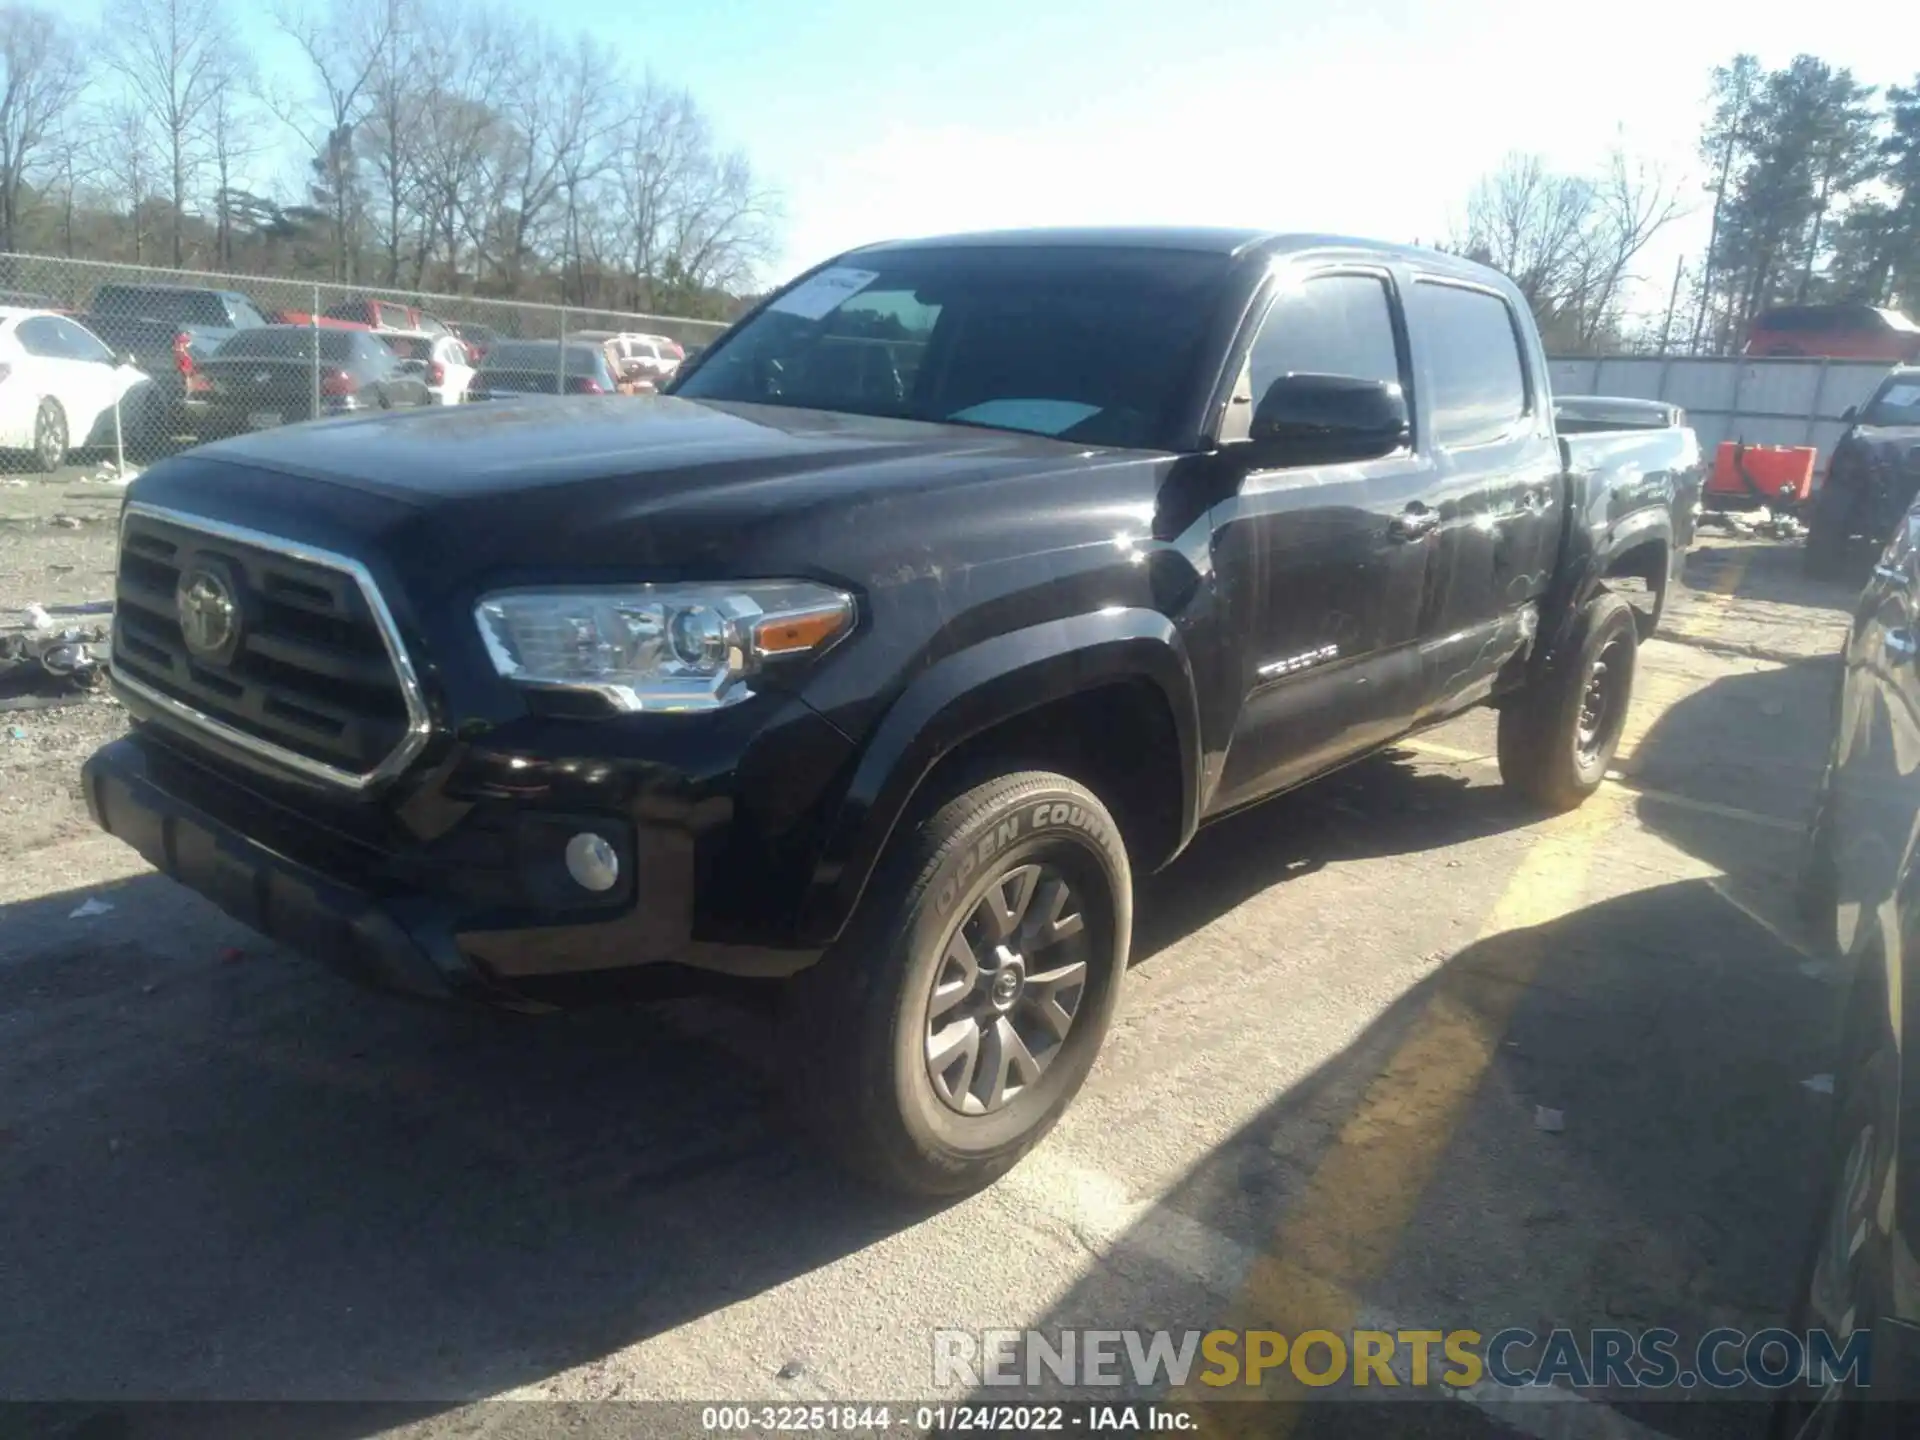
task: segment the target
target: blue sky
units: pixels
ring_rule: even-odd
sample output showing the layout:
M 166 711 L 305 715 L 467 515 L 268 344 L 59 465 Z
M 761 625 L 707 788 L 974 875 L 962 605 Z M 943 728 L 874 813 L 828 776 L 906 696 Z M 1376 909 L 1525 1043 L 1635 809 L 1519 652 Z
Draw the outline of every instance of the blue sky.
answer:
M 1774 65 L 1808 49 L 1876 84 L 1912 79 L 1920 49 L 1887 42 L 1909 0 L 1838 0 L 1791 6 L 1700 0 L 1590 0 L 1579 7 L 1499 0 L 1013 0 L 578 0 L 504 0 L 561 27 L 584 29 L 640 67 L 692 89 L 729 143 L 738 144 L 785 194 L 789 219 L 782 275 L 864 240 L 959 229 L 1074 222 L 1179 222 L 1343 231 L 1392 240 L 1435 240 L 1460 213 L 1473 182 L 1512 149 L 1538 150 L 1563 168 L 1597 165 L 1614 139 L 1675 171 L 1690 170 L 1709 67 L 1746 48 Z M 1704 243 L 1704 202 L 1647 262 L 1649 288 L 1663 303 L 1676 255 Z M 261 64 L 285 63 L 262 4 L 236 0 Z

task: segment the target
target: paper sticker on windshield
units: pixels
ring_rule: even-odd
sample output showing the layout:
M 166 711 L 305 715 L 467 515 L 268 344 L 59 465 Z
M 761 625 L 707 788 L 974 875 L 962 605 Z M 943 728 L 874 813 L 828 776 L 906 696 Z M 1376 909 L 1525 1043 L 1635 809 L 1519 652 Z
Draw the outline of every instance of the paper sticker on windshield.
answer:
M 1883 402 L 1890 406 L 1903 409 L 1920 402 L 1920 386 L 1906 385 L 1897 385 L 1889 388 L 1882 397 Z
M 815 275 L 769 305 L 769 311 L 793 314 L 809 320 L 820 319 L 872 283 L 879 273 L 847 267 L 832 267 Z

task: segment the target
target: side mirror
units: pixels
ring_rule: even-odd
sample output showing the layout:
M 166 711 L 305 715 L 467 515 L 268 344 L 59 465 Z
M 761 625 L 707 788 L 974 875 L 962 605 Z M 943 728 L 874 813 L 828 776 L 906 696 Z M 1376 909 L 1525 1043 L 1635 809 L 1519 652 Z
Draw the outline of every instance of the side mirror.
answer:
M 1257 463 L 1278 465 L 1366 460 L 1390 454 L 1410 443 L 1411 424 L 1404 394 L 1400 385 L 1346 376 L 1297 373 L 1275 379 L 1257 403 L 1247 438 Z
M 1839 418 L 1842 423 L 1851 424 L 1858 418 L 1858 406 L 1850 405 L 1844 409 Z

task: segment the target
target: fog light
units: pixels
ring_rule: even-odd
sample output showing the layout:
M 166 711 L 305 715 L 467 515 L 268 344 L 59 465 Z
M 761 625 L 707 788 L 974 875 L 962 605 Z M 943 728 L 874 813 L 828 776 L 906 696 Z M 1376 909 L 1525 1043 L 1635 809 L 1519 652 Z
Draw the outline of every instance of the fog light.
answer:
M 565 848 L 565 863 L 570 876 L 586 890 L 602 893 L 614 887 L 619 880 L 619 860 L 613 848 L 601 835 L 591 832 L 581 832 L 571 837 Z

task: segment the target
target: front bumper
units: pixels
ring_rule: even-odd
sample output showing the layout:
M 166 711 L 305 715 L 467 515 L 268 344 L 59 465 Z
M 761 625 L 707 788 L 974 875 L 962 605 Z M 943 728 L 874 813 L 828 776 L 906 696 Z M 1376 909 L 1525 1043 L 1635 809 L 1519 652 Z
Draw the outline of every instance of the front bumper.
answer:
M 250 927 L 366 985 L 422 998 L 539 1008 L 694 984 L 693 972 L 736 977 L 777 977 L 807 965 L 818 952 L 697 940 L 694 921 L 695 838 L 679 826 L 646 824 L 614 813 L 499 802 L 443 806 L 459 816 L 431 838 L 396 838 L 392 830 L 331 823 L 329 813 L 243 781 L 144 727 L 96 752 L 83 767 L 86 800 L 95 822 L 161 870 Z M 605 894 L 588 894 L 567 876 L 565 841 L 585 828 L 601 835 L 619 859 L 619 883 Z
M 164 874 L 198 892 L 249 927 L 371 986 L 426 998 L 508 999 L 512 998 L 460 954 L 451 929 L 431 906 L 393 906 L 371 892 L 278 851 L 174 792 L 187 786 L 162 784 L 177 763 L 137 736 L 110 743 L 90 757 L 82 769 L 86 800 L 96 825 L 128 844 Z

